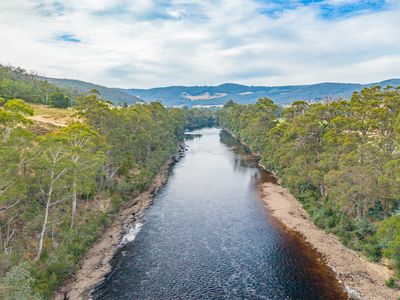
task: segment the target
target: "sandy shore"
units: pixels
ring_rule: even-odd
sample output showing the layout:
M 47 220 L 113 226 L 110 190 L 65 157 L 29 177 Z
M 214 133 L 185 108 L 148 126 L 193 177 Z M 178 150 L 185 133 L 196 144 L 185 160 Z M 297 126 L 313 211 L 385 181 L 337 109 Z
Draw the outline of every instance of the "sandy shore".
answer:
M 105 277 L 111 270 L 110 261 L 118 249 L 123 236 L 138 222 L 143 211 L 151 205 L 154 197 L 162 186 L 167 182 L 169 173 L 170 166 L 179 159 L 179 153 L 165 163 L 160 171 L 154 179 L 152 184 L 149 189 L 127 203 L 121 208 L 119 214 L 110 226 L 82 259 L 79 269 L 55 295 L 54 299 L 59 300 L 66 299 L 70 300 L 81 299 L 90 299 L 90 293 L 93 288 L 103 281 Z M 183 150 L 183 144 L 179 144 L 178 150 Z
M 400 296 L 400 292 L 389 288 L 385 284 L 385 282 L 393 272 L 385 266 L 367 261 L 357 253 L 343 246 L 336 236 L 327 233 L 315 225 L 302 207 L 301 203 L 294 198 L 289 192 L 279 185 L 267 182 L 260 184 L 260 189 L 263 200 L 271 214 L 279 220 L 290 229 L 297 231 L 304 236 L 305 240 L 313 246 L 324 258 L 326 262 L 334 271 L 337 275 L 338 279 L 353 299 L 380 300 L 397 300 Z

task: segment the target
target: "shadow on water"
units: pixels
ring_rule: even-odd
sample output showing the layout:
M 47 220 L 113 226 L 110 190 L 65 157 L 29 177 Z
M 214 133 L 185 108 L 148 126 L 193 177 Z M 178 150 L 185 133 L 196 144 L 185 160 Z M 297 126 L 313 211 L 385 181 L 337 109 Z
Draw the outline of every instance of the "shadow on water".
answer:
M 296 233 L 288 230 L 279 222 L 269 214 L 261 200 L 257 187 L 259 183 L 267 181 L 276 182 L 274 177 L 258 168 L 258 159 L 230 135 L 215 128 L 194 131 L 187 141 L 188 149 L 185 157 L 172 168 L 169 182 L 156 197 L 153 205 L 145 214 L 145 222 L 135 241 L 121 248 L 112 261 L 112 272 L 107 278 L 93 293 L 93 299 L 308 299 L 340 300 L 346 298 L 334 274 L 327 265 L 323 263 L 321 256 Z
M 343 288 L 337 280 L 334 272 L 326 264 L 323 258 L 312 245 L 306 242 L 303 236 L 298 232 L 288 229 L 284 224 L 274 217 L 270 217 L 269 221 L 271 225 L 275 227 L 280 231 L 285 233 L 288 247 L 297 249 L 304 257 L 306 262 L 304 266 L 320 277 L 322 291 L 323 290 L 332 290 L 328 299 L 347 299 L 347 295 L 343 292 Z M 271 173 L 263 170 L 258 166 L 259 157 L 253 154 L 247 146 L 240 143 L 238 139 L 225 130 L 221 130 L 220 135 L 220 141 L 232 149 L 235 154 L 235 168 L 242 167 L 258 168 L 259 172 L 254 173 L 252 177 L 253 186 L 257 186 L 268 181 L 269 183 L 278 184 L 278 179 Z M 268 209 L 266 208 L 266 213 L 269 214 Z M 260 196 L 259 201 L 263 204 Z

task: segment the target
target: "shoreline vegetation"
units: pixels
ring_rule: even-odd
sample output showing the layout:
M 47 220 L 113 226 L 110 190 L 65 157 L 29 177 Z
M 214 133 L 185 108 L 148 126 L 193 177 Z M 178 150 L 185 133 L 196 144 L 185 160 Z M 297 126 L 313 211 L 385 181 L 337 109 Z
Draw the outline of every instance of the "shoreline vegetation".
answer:
M 155 177 L 168 159 L 176 152 L 177 144 L 183 140 L 187 119 L 187 112 L 177 108 L 167 108 L 158 103 L 117 106 L 103 99 L 96 89 L 72 98 L 65 96 L 64 91 L 36 78 L 20 68 L 4 68 L 0 67 L 0 298 L 21 300 L 52 299 L 56 291 L 78 270 L 79 263 L 85 264 L 82 258 L 108 229 L 111 223 L 122 213 L 121 208 L 150 187 Z M 132 211 L 140 210 L 142 204 L 137 204 Z M 137 200 L 145 206 L 146 200 Z
M 390 288 L 384 283 L 395 275 L 395 271 L 384 264 L 371 262 L 359 253 L 344 246 L 340 241 L 338 237 L 316 226 L 313 221 L 303 207 L 300 201 L 295 198 L 288 190 L 281 186 L 280 181 L 275 172 L 267 170 L 265 166 L 259 161 L 258 165 L 260 169 L 271 174 L 276 180 L 276 182 L 262 182 L 258 184 L 258 188 L 261 199 L 270 214 L 287 229 L 299 233 L 304 240 L 314 249 L 320 254 L 322 259 L 332 270 L 335 274 L 340 284 L 350 299 L 357 300 L 398 299 L 400 296 L 400 292 Z M 246 147 L 253 155 L 259 159 L 262 157 L 259 153 L 251 151 L 250 147 L 234 134 L 224 129 L 240 143 Z
M 195 109 L 166 108 L 158 102 L 131 105 L 125 104 L 116 105 L 102 97 L 97 89 L 81 93 L 58 87 L 20 68 L 0 66 L 0 299 L 52 299 L 56 290 L 65 284 L 84 262 L 82 258 L 92 247 L 115 219 L 122 213 L 121 208 L 148 189 L 156 175 L 175 151 L 177 143 L 183 140 L 185 128 L 210 124 L 216 119 L 207 110 Z
M 169 175 L 170 169 L 183 155 L 185 148 L 184 142 L 180 142 L 174 155 L 164 163 L 157 175 L 155 177 L 149 189 L 141 193 L 136 197 L 128 201 L 119 211 L 118 215 L 107 229 L 101 235 L 94 245 L 87 252 L 81 260 L 79 266 L 78 271 L 69 278 L 65 284 L 57 291 L 54 298 L 55 300 L 72 299 L 90 299 L 90 294 L 94 288 L 100 284 L 111 271 L 110 261 L 120 248 L 124 236 L 129 233 L 129 230 L 140 224 L 142 214 L 153 202 L 154 198 L 162 187 L 167 183 Z
M 400 297 L 400 293 L 386 286 L 385 281 L 394 275 L 394 271 L 388 268 L 387 266 L 369 261 L 355 251 L 345 247 L 336 236 L 317 227 L 297 199 L 278 183 L 265 182 L 259 184 L 259 189 L 261 198 L 271 215 L 273 216 L 287 228 L 300 233 L 304 240 L 320 253 L 325 262 L 335 273 L 339 282 L 343 287 L 350 299 L 363 299 L 367 300 L 388 299 L 396 299 Z M 262 165 L 259 166 L 265 170 Z
M 287 227 L 299 231 L 322 254 L 351 292 L 357 298 L 356 293 L 351 288 L 358 289 L 357 293 L 368 299 L 399 299 L 400 253 L 400 196 L 399 184 L 400 176 L 400 88 L 390 87 L 385 88 L 371 87 L 355 93 L 350 100 L 324 101 L 312 104 L 302 101 L 297 101 L 285 108 L 280 107 L 267 98 L 259 99 L 256 104 L 241 105 L 228 101 L 221 110 L 219 116 L 220 126 L 229 132 L 260 157 L 260 164 L 278 178 L 281 186 L 265 186 L 261 188 L 268 207 Z M 331 253 L 330 245 L 337 250 Z M 347 258 L 342 258 L 340 252 Z

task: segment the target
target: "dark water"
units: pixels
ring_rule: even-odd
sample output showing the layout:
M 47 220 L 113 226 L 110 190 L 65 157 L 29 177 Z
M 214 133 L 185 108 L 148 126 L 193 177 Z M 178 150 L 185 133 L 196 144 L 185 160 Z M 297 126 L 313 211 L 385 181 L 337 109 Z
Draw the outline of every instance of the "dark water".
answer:
M 295 234 L 288 232 L 275 220 L 266 211 L 258 195 L 256 185 L 262 180 L 272 180 L 268 175 L 258 169 L 256 160 L 245 152 L 229 135 L 221 133 L 218 129 L 203 129 L 195 132 L 202 135 L 188 140 L 189 149 L 185 157 L 173 167 L 168 183 L 156 197 L 154 205 L 145 213 L 145 223 L 133 242 L 122 248 L 113 260 L 113 271 L 107 279 L 92 295 L 94 299 L 328 299 L 345 299 L 333 273 L 320 260 L 317 254 Z

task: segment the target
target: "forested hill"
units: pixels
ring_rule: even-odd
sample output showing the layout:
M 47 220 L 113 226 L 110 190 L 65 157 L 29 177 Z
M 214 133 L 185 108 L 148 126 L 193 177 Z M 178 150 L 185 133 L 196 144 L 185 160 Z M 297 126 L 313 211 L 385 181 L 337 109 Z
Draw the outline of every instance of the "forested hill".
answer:
M 362 85 L 363 84 L 339 83 L 323 83 L 308 85 L 284 86 L 248 86 L 228 83 L 217 86 L 180 86 L 164 87 L 148 89 L 133 89 L 123 90 L 139 97 L 146 101 L 150 101 L 159 100 L 163 103 L 169 106 L 184 105 L 188 106 L 203 105 L 221 105 L 232 99 L 235 103 L 245 104 L 254 103 L 260 98 L 267 97 L 279 104 L 289 104 L 297 100 L 303 100 L 313 102 L 322 100 L 326 98 L 342 98 L 349 99 L 354 91 L 359 91 L 363 88 L 377 85 L 384 87 L 388 85 L 396 86 L 400 85 L 400 79 L 392 79 L 380 82 Z
M 109 88 L 77 80 L 59 79 L 41 77 L 34 73 L 28 72 L 20 67 L 4 66 L 0 64 L 0 95 L 5 99 L 20 98 L 25 100 L 26 102 L 44 104 L 49 104 L 53 106 L 65 108 L 71 106 L 77 97 L 87 94 L 93 90 L 97 90 L 100 94 L 100 98 L 110 100 L 116 105 L 127 104 L 133 104 L 139 102 L 143 102 L 137 97 L 129 94 L 118 89 Z
M 45 77 L 41 77 L 41 79 L 45 80 L 61 88 L 64 88 L 69 90 L 76 94 L 84 93 L 93 89 L 98 90 L 104 99 L 111 100 L 115 104 L 133 104 L 139 102 L 144 102 L 140 98 L 136 96 L 119 89 L 115 88 L 110 88 L 95 84 L 78 80 L 66 79 L 61 79 Z
M 38 80 L 36 75 L 29 73 L 25 70 L 18 67 L 6 66 L 0 65 L 0 97 L 5 99 L 20 98 L 31 103 L 41 103 L 45 104 L 49 99 L 49 95 L 57 93 L 61 93 L 66 92 L 61 89 L 53 85 L 46 81 Z

